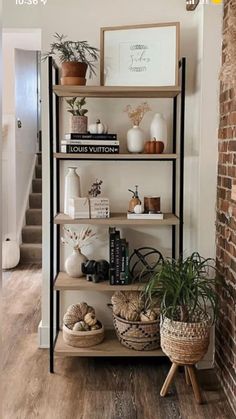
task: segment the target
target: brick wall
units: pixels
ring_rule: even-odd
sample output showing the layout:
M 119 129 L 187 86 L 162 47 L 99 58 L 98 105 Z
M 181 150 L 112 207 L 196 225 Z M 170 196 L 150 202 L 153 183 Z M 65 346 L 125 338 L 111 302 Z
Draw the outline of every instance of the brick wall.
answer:
M 230 83 L 226 87 L 221 84 L 220 97 L 220 119 L 218 147 L 219 152 L 218 169 L 217 204 L 217 219 L 216 223 L 217 235 L 217 267 L 229 286 L 230 293 L 223 288 L 218 290 L 221 302 L 221 307 L 218 321 L 216 327 L 216 364 L 218 371 L 218 375 L 227 396 L 235 412 L 236 412 L 236 307 L 234 301 L 236 301 L 236 200 L 232 199 L 232 186 L 236 184 L 236 85 L 233 84 L 231 75 Z M 223 32 L 231 33 L 229 26 L 229 16 L 232 5 L 236 6 L 236 0 L 224 0 L 224 13 Z M 222 62 L 224 63 L 228 45 L 224 41 L 222 53 Z M 236 70 L 234 67 L 234 75 Z

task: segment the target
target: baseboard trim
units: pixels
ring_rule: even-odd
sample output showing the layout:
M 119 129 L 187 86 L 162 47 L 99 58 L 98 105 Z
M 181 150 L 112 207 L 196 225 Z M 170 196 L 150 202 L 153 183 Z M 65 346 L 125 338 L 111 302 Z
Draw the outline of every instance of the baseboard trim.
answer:
M 49 326 L 43 326 L 42 324 L 42 320 L 41 320 L 38 326 L 38 347 L 42 349 L 48 349 L 50 345 L 49 344 Z M 54 336 L 56 336 L 56 329 L 54 329 Z

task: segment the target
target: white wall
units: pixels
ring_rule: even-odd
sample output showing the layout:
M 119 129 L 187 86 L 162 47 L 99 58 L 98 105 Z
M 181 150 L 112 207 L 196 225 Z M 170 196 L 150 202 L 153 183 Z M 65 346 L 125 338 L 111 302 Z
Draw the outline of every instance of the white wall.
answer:
M 31 135 L 23 141 L 19 139 L 19 135 L 17 135 L 16 121 L 17 115 L 16 116 L 15 74 L 16 63 L 15 60 L 15 49 L 36 50 L 41 50 L 41 34 L 40 30 L 32 29 L 22 30 L 24 29 L 9 29 L 3 30 L 3 96 L 3 112 L 2 116 L 3 124 L 7 126 L 7 133 L 3 140 L 2 161 L 3 168 L 2 170 L 3 192 L 3 213 L 2 217 L 3 231 L 3 239 L 7 236 L 13 239 L 19 239 L 19 234 L 21 230 L 22 217 L 25 211 L 26 195 L 28 191 L 28 185 L 34 162 L 34 157 L 36 150 L 36 138 Z
M 32 26 L 42 28 L 43 50 L 47 50 L 54 32 L 64 33 L 73 39 L 87 39 L 89 43 L 99 47 L 99 29 L 103 26 L 179 21 L 181 25 L 181 56 L 187 56 L 186 138 L 185 205 L 185 223 L 184 248 L 186 253 L 195 250 L 201 250 L 204 256 L 213 256 L 215 235 L 212 226 L 212 214 L 214 214 L 215 199 L 214 191 L 207 200 L 208 211 L 205 211 L 206 197 L 202 198 L 204 185 L 202 181 L 207 176 L 208 181 L 207 188 L 216 191 L 216 151 L 217 145 L 211 136 L 205 139 L 206 149 L 214 150 L 206 160 L 205 151 L 200 145 L 203 130 L 216 131 L 216 107 L 212 108 L 215 118 L 208 119 L 207 109 L 201 107 L 207 84 L 208 95 L 215 94 L 218 83 L 217 79 L 219 52 L 215 46 L 220 44 L 220 37 L 217 30 L 210 58 L 204 52 L 204 43 L 211 39 L 212 25 L 205 19 L 206 13 L 213 16 L 214 24 L 220 30 L 221 21 L 218 6 L 202 6 L 194 13 L 186 12 L 185 1 L 173 0 L 165 1 L 149 0 L 143 8 L 143 0 L 136 0 L 113 2 L 109 0 L 100 0 L 96 2 L 96 9 L 91 1 L 71 0 L 65 4 L 64 0 L 51 0 L 45 7 L 24 9 L 6 5 L 4 17 L 6 25 L 16 26 L 17 25 L 26 26 L 30 20 Z M 145 193 L 161 194 L 163 210 L 170 209 L 169 181 L 170 167 L 167 163 L 149 163 L 147 171 L 147 163 L 96 163 L 92 166 L 86 162 L 79 164 L 83 190 L 85 193 L 91 180 L 96 176 L 104 179 L 104 193 L 110 197 L 113 209 L 126 209 L 129 196 L 127 189 L 137 183 L 140 185 L 141 196 Z M 43 208 L 44 219 L 43 254 L 44 280 L 42 298 L 42 326 L 48 328 L 49 255 L 48 243 L 49 231 L 49 210 L 48 199 L 49 195 L 48 128 L 47 75 L 46 65 L 43 65 L 42 83 L 43 107 L 43 189 L 44 193 Z M 121 142 L 125 144 L 125 135 L 129 126 L 127 118 L 123 112 L 124 106 L 128 103 L 137 104 L 139 100 L 96 100 L 88 100 L 90 121 L 98 116 L 108 123 L 111 130 L 118 132 Z M 155 245 L 166 254 L 170 254 L 170 230 L 163 228 L 154 231 L 150 229 L 132 229 L 124 231 L 133 245 L 146 244 Z M 108 325 L 112 320 L 104 304 L 107 300 L 103 295 L 67 293 L 62 300 L 64 308 L 72 301 L 77 301 L 82 298 L 87 300 L 98 308 L 100 318 Z M 169 100 L 148 100 L 153 111 L 144 118 L 143 127 L 148 135 L 148 128 L 153 112 L 162 111 L 170 122 L 171 109 Z M 202 241 L 202 231 L 204 231 L 204 248 L 200 245 Z M 203 90 L 202 79 L 203 67 L 205 80 Z M 91 83 L 97 84 L 99 79 L 94 79 Z M 65 163 L 63 168 L 65 173 L 68 165 Z M 211 74 L 205 70 L 211 68 Z M 56 20 L 50 17 L 56 15 Z M 202 112 L 206 113 L 202 119 Z

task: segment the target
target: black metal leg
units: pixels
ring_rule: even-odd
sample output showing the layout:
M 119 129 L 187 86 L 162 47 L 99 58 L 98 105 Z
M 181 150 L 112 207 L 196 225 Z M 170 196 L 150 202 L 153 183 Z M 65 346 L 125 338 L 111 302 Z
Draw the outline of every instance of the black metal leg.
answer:
M 185 124 L 185 94 L 186 72 L 186 58 L 182 58 L 181 63 L 182 72 L 181 87 L 181 99 L 180 122 L 180 183 L 179 206 L 180 229 L 179 235 L 179 256 L 183 258 L 183 237 L 184 215 L 184 146 Z

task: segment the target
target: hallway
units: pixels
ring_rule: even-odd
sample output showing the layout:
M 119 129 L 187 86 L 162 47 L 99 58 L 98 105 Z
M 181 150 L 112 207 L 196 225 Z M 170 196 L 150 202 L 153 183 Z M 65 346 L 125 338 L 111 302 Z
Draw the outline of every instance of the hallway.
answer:
M 170 396 L 166 398 L 159 398 L 160 388 L 169 367 L 168 363 L 160 359 L 121 359 L 86 359 L 72 358 L 56 360 L 56 372 L 53 376 L 48 373 L 48 351 L 37 349 L 37 327 L 41 318 L 40 311 L 40 300 L 41 270 L 39 265 L 32 264 L 4 273 L 3 280 L 3 419 L 10 419 L 171 419 L 235 419 L 223 392 L 215 380 L 215 374 L 211 371 L 203 371 L 199 373 L 204 399 L 208 402 L 201 406 L 195 404 L 191 388 L 186 387 L 183 374 L 178 375 Z

